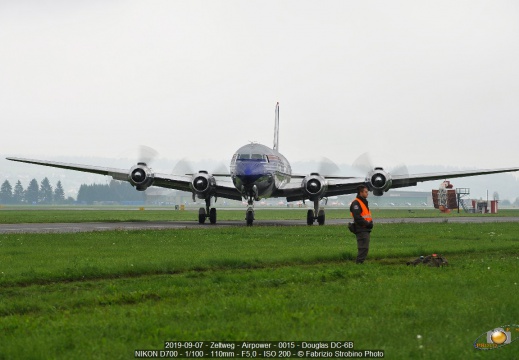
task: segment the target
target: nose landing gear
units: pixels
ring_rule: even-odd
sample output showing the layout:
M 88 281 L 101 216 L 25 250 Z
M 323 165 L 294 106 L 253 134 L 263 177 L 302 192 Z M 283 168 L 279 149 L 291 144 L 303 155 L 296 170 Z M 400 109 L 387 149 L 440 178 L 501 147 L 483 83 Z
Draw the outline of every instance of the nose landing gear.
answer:
M 251 196 L 248 201 L 248 206 L 246 212 L 246 216 L 245 218 L 247 226 L 251 226 L 253 225 L 254 217 L 253 200 Z
M 255 218 L 254 215 L 254 210 L 253 205 L 255 200 L 259 201 L 258 193 L 258 189 L 256 185 L 253 185 L 252 188 L 247 191 L 243 186 L 242 189 L 242 195 L 248 199 L 248 204 L 245 218 L 247 227 L 248 226 L 252 226 Z

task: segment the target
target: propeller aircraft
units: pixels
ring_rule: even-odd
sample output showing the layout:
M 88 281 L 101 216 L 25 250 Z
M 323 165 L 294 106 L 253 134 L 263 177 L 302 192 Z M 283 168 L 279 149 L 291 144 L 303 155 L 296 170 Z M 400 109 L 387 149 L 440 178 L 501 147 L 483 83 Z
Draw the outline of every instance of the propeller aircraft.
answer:
M 156 173 L 148 166 L 147 161 L 140 161 L 128 170 L 124 169 L 85 165 L 12 157 L 7 160 L 110 176 L 114 179 L 128 182 L 139 191 L 143 191 L 152 186 L 174 189 L 192 193 L 193 201 L 197 198 L 205 201 L 205 206 L 199 209 L 198 220 L 201 225 L 208 219 L 211 224 L 217 223 L 217 212 L 214 204 L 218 198 L 238 200 L 244 199 L 247 203 L 245 220 L 248 226 L 252 226 L 254 219 L 254 202 L 264 198 L 284 197 L 288 202 L 309 200 L 313 202 L 313 209 L 307 210 L 307 224 L 311 225 L 316 222 L 320 225 L 325 225 L 325 210 L 320 207 L 321 200 L 333 196 L 356 193 L 358 185 L 367 185 L 374 196 L 381 196 L 390 189 L 415 186 L 420 182 L 453 178 L 518 171 L 519 167 L 483 170 L 458 171 L 453 172 L 415 174 L 391 174 L 380 167 L 370 167 L 364 177 L 346 177 L 317 172 L 302 175 L 292 174 L 290 163 L 279 151 L 279 102 L 275 108 L 274 144 L 272 148 L 258 143 L 249 143 L 239 148 L 232 157 L 230 165 L 230 174 L 211 173 L 204 169 L 192 174 L 170 174 Z

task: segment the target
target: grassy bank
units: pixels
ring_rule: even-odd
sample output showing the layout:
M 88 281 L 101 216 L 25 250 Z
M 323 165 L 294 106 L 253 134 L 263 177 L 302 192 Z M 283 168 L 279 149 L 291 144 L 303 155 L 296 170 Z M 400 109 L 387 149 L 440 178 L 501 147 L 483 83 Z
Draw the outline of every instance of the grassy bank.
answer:
M 68 234 L 16 234 L 0 236 L 0 358 L 132 358 L 135 349 L 163 349 L 165 340 L 354 340 L 356 349 L 384 349 L 388 359 L 416 358 L 431 359 L 451 358 L 512 359 L 517 353 L 517 343 L 491 352 L 472 349 L 472 342 L 483 332 L 500 325 L 517 322 L 519 315 L 517 306 L 519 247 L 518 224 L 441 224 L 396 224 L 378 225 L 373 234 L 369 261 L 361 267 L 352 263 L 356 253 L 354 237 L 339 226 L 313 227 L 274 227 L 176 230 L 172 231 L 126 231 Z M 451 263 L 445 268 L 407 267 L 405 261 L 434 252 L 444 254 Z

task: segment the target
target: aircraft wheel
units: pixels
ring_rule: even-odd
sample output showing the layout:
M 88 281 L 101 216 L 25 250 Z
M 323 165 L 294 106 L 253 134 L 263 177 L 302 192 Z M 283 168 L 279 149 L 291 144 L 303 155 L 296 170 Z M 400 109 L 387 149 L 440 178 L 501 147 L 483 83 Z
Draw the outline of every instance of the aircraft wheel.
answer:
M 313 210 L 308 210 L 307 213 L 307 225 L 313 225 L 314 221 L 314 215 Z
M 320 210 L 318 215 L 317 220 L 319 225 L 324 225 L 325 223 L 325 214 L 324 210 Z
M 210 223 L 212 224 L 216 224 L 217 217 L 216 208 L 211 208 L 209 214 Z
M 200 207 L 199 210 L 198 220 L 200 224 L 204 224 L 206 220 L 206 212 L 205 208 Z
M 252 226 L 254 218 L 254 212 L 252 211 L 247 211 L 246 214 L 246 220 L 247 226 Z

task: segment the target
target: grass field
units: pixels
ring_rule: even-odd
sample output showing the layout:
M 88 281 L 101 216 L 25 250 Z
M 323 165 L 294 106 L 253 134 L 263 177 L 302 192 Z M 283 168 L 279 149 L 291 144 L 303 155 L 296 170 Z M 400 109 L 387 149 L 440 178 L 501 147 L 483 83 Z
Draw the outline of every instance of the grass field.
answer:
M 119 208 L 114 209 L 99 207 L 92 207 L 90 211 L 80 207 L 54 207 L 26 206 L 22 207 L 12 206 L 4 206 L 0 211 L 0 223 L 47 223 L 100 222 L 137 221 L 165 221 L 169 220 L 198 221 L 198 210 L 193 209 L 184 211 L 178 211 L 170 209 L 147 207 L 140 211 L 138 207 Z M 519 209 L 500 210 L 498 214 L 479 214 L 455 213 L 445 214 L 433 209 L 371 209 L 375 219 L 386 218 L 442 218 L 446 219 L 460 217 L 498 217 L 519 216 Z M 306 221 L 306 208 L 290 209 L 280 208 L 276 209 L 258 208 L 255 216 L 258 221 L 275 219 L 298 220 Z M 218 209 L 218 220 L 244 220 L 245 209 L 235 210 Z M 326 208 L 326 219 L 350 219 L 349 210 L 344 208 Z
M 500 325 L 518 323 L 519 265 L 518 223 L 465 224 L 438 223 L 434 224 L 377 224 L 374 230 L 368 263 L 355 265 L 356 246 L 354 237 L 341 226 L 254 227 L 144 231 L 126 231 L 62 234 L 0 234 L 0 359 L 63 359 L 76 358 L 131 359 L 137 349 L 164 349 L 164 342 L 172 340 L 322 340 L 355 341 L 355 349 L 383 349 L 387 359 L 517 359 L 519 342 L 491 351 L 475 351 L 471 345 L 479 335 Z M 451 264 L 445 268 L 407 267 L 405 261 L 430 253 L 442 253 Z M 112 219 L 144 221 L 150 212 L 135 211 L 137 215 L 117 215 Z M 71 218 L 91 221 L 106 214 L 79 212 Z

